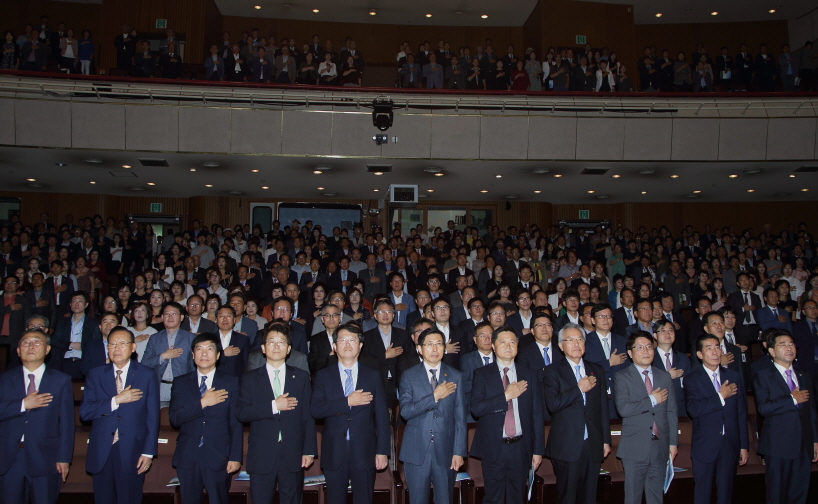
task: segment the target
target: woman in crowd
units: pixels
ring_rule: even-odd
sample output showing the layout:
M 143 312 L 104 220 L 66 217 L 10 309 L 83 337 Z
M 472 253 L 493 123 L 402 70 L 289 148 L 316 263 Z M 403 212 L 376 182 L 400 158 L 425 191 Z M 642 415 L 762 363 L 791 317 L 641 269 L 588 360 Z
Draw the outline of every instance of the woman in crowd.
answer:
M 148 306 L 143 301 L 135 304 L 132 311 L 133 324 L 128 328 L 133 334 L 136 347 L 137 359 L 140 363 L 148 343 L 149 338 L 154 334 L 158 332 L 156 328 L 148 324 L 149 312 Z

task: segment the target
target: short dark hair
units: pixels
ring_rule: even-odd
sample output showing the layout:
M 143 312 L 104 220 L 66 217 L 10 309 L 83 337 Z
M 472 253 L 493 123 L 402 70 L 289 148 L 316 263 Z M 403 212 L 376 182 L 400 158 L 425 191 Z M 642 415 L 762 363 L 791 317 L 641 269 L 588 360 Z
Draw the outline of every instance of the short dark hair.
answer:
M 196 346 L 201 343 L 208 342 L 212 342 L 215 346 L 218 353 L 220 353 L 223 351 L 221 343 L 220 337 L 215 334 L 207 332 L 198 334 L 192 341 L 191 344 L 191 351 L 195 351 Z
M 647 332 L 642 330 L 638 330 L 631 333 L 627 340 L 626 345 L 626 350 L 632 350 L 635 345 L 636 339 L 641 338 L 645 338 L 652 342 L 653 342 L 653 336 Z
M 432 321 L 426 318 L 419 318 L 411 324 L 410 329 L 410 333 L 413 334 L 417 331 L 417 328 L 424 324 L 427 324 L 431 326 L 431 327 L 435 327 L 435 323 Z
M 766 341 L 768 349 L 776 345 L 776 341 L 779 337 L 786 336 L 793 338 L 790 332 L 784 329 L 773 328 L 767 330 L 762 333 L 761 337 L 761 341 Z
M 492 344 L 494 344 L 501 333 L 506 332 L 510 332 L 514 335 L 517 340 L 519 340 L 519 337 L 513 327 L 507 325 L 503 325 L 494 330 L 492 334 Z
M 594 318 L 599 312 L 606 310 L 610 310 L 612 313 L 613 311 L 612 307 L 609 304 L 605 303 L 599 303 L 594 306 L 594 307 L 591 314 Z
M 346 331 L 355 334 L 359 342 L 362 343 L 364 342 L 363 328 L 355 322 L 348 322 L 338 327 L 338 328 L 333 335 L 333 343 L 337 342 L 338 336 L 341 330 Z
M 710 318 L 715 317 L 713 316 L 720 317 L 723 321 L 724 317 L 721 312 L 715 311 L 710 311 L 705 314 L 702 318 L 702 323 L 703 327 L 707 325 L 709 322 Z
M 439 334 L 445 343 L 445 337 L 443 333 L 435 327 L 433 327 L 425 330 L 419 335 L 417 345 L 420 346 L 424 345 L 426 338 L 430 335 Z
M 132 344 L 134 341 L 134 335 L 130 330 L 123 326 L 119 325 L 111 329 L 108 336 L 108 340 L 110 340 L 111 336 L 118 332 L 124 332 L 128 334 L 129 335 L 130 341 Z
M 564 292 L 563 297 L 563 301 L 567 300 L 569 298 L 574 298 L 578 300 L 580 299 L 579 291 L 573 288 L 570 288 Z
M 719 341 L 717 337 L 708 333 L 704 333 L 697 339 L 696 343 L 696 347 L 697 351 L 702 351 L 704 346 L 704 342 L 708 340 L 712 340 Z
M 264 338 L 262 342 L 262 346 L 265 345 L 270 333 L 275 332 L 279 333 L 285 336 L 288 345 L 291 345 L 290 327 L 286 324 L 281 322 L 272 322 L 267 325 L 264 330 Z

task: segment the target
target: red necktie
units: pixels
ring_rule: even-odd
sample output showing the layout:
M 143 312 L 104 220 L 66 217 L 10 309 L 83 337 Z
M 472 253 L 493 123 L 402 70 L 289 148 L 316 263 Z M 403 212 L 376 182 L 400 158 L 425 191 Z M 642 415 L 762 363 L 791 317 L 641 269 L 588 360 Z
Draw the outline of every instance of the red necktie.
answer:
M 504 427 L 504 432 L 507 438 L 512 438 L 517 435 L 514 414 L 514 407 L 513 400 L 508 400 L 508 408 L 505 416 Z M 508 372 L 509 368 L 503 368 L 503 385 L 505 391 L 509 385 Z

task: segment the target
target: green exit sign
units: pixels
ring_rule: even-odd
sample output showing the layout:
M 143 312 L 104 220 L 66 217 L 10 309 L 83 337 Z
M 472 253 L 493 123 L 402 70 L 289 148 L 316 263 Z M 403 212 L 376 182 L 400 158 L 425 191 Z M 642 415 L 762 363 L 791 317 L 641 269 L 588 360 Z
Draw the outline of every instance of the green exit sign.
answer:
M 162 211 L 162 203 L 151 203 L 150 206 L 150 212 L 153 213 L 161 213 Z
M 586 43 L 586 36 L 582 35 L 576 35 L 576 44 L 579 45 L 583 45 L 583 47 Z
M 586 220 L 590 218 L 589 215 L 589 210 L 579 210 L 579 219 L 584 219 Z
M 156 19 L 156 28 L 159 29 L 166 29 L 167 27 L 167 19 Z

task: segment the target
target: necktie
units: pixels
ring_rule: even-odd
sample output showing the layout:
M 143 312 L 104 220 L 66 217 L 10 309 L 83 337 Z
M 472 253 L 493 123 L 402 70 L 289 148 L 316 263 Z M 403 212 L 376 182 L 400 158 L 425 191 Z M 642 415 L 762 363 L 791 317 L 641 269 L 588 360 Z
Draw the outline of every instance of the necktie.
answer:
M 483 355 L 484 362 L 484 366 L 490 364 L 490 357 L 484 356 Z
M 505 415 L 504 428 L 504 433 L 506 437 L 511 438 L 515 437 L 517 433 L 514 416 L 514 405 L 513 400 L 508 400 L 508 407 Z M 509 384 L 508 373 L 509 368 L 503 368 L 503 378 L 502 382 L 505 391 Z
M 733 333 L 728 332 L 726 333 L 725 334 L 725 338 L 727 342 L 731 344 L 735 344 L 733 336 Z
M 718 394 L 720 391 L 721 385 L 717 373 L 713 373 L 713 384 L 716 391 Z
M 608 340 L 608 338 L 602 338 L 606 359 L 610 359 L 611 351 L 610 344 Z
M 57 290 L 59 286 L 59 278 L 55 276 L 53 279 L 54 281 L 54 288 L 56 305 L 60 306 L 59 305 L 59 294 Z
M 199 388 L 200 396 L 200 397 L 204 395 L 207 390 L 206 381 L 207 377 L 202 375 L 201 379 L 201 383 Z
M 438 380 L 436 376 L 437 369 L 431 369 L 429 370 L 432 375 L 430 381 L 431 386 L 434 392 L 438 385 Z
M 547 366 L 551 365 L 551 361 L 548 350 L 549 350 L 549 347 L 544 347 L 543 350 L 543 357 L 545 366 Z
M 632 311 L 631 309 L 626 309 L 627 317 L 628 317 L 629 325 L 632 325 L 634 322 Z
M 669 352 L 665 354 L 665 365 L 666 369 L 668 372 L 672 369 L 672 365 L 670 361 L 670 352 Z
M 121 375 L 122 375 L 122 370 L 116 370 L 116 376 L 115 380 L 117 395 L 123 392 L 124 386 Z M 114 432 L 113 444 L 117 443 L 119 439 L 118 429 Z
M 26 393 L 28 395 L 34 394 L 36 392 L 35 383 L 35 375 L 33 374 L 28 374 L 29 382 Z M 27 410 L 28 413 L 31 410 Z
M 777 318 L 778 317 L 778 313 L 776 308 L 772 308 L 773 315 Z
M 785 371 L 785 372 L 787 384 L 791 392 L 795 390 L 796 388 L 795 384 L 792 378 L 792 371 L 793 370 L 789 369 Z
M 347 398 L 354 391 L 354 387 L 352 373 L 352 369 L 345 369 L 346 377 L 344 385 L 344 393 Z M 346 440 L 350 439 L 349 433 L 349 429 L 347 429 L 346 436 Z
M 672 313 L 667 313 L 666 316 L 667 320 L 671 322 L 673 322 Z
M 652 393 L 653 389 L 652 383 L 650 379 L 648 370 L 644 370 L 642 373 L 645 377 L 644 379 L 647 392 L 650 394 Z M 652 432 L 653 436 L 658 438 L 658 429 L 656 424 L 654 420 L 652 427 Z
M 578 383 L 582 378 L 581 373 L 581 365 L 578 364 L 574 366 L 575 370 L 575 375 Z M 584 440 L 587 440 L 588 438 L 587 424 L 585 425 L 584 434 Z M 583 402 L 585 405 L 586 401 L 586 396 L 584 392 L 582 392 Z
M 751 312 L 749 311 L 745 311 L 744 318 L 744 323 L 746 324 L 750 324 L 751 322 Z M 744 294 L 743 292 L 745 305 L 749 305 L 748 293 L 745 292 Z
M 277 398 L 282 394 L 281 388 L 281 384 L 279 378 L 280 370 L 274 370 L 275 375 L 273 382 L 273 387 L 274 397 Z M 279 444 L 282 440 L 281 432 L 279 432 L 278 439 Z

